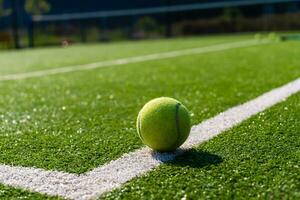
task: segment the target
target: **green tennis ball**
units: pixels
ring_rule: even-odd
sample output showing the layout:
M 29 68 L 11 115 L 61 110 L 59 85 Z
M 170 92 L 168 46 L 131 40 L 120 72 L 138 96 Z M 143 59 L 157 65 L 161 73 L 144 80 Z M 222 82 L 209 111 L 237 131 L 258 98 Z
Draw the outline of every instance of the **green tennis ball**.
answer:
M 190 121 L 190 116 L 187 108 L 178 101 L 172 98 L 166 97 L 162 97 L 151 100 L 145 105 L 141 110 L 138 115 L 137 122 L 137 130 L 140 137 L 144 144 L 156 151 L 163 152 L 172 151 L 174 150 L 184 143 L 187 138 L 188 138 L 191 126 Z

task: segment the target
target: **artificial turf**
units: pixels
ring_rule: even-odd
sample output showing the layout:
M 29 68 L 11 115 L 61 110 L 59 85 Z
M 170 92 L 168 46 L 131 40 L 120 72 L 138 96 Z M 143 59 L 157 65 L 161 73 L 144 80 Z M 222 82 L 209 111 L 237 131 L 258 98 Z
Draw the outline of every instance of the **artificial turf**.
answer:
M 136 115 L 144 103 L 153 98 L 161 96 L 168 96 L 176 98 L 183 102 L 191 111 L 193 125 L 226 109 L 251 99 L 275 87 L 280 86 L 300 76 L 300 63 L 298 57 L 300 53 L 299 42 L 285 42 L 245 48 L 235 49 L 219 52 L 132 64 L 123 66 L 38 78 L 16 81 L 0 82 L 0 156 L 0 163 L 25 166 L 33 166 L 46 169 L 63 171 L 75 173 L 83 173 L 109 161 L 116 159 L 123 154 L 143 146 L 136 133 L 135 126 Z
M 11 200 L 23 199 L 42 200 L 62 200 L 62 198 L 58 197 L 52 197 L 37 193 L 31 192 L 25 191 L 27 190 L 18 189 L 10 187 L 3 185 L 0 184 L 0 199 Z
M 228 36 L 200 37 L 202 38 L 197 37 L 157 40 L 153 40 L 134 42 L 127 42 L 105 43 L 100 44 L 78 45 L 71 46 L 67 48 L 58 47 L 46 48 L 41 48 L 30 50 L 24 50 L 16 52 L 14 51 L 1 52 L 0 57 L 0 75 L 25 72 L 53 68 L 57 68 L 72 65 L 77 65 L 115 59 L 164 52 L 212 45 L 248 39 L 254 39 L 249 35 L 235 35 L 237 36 L 227 35 Z
M 262 93 L 298 77 L 300 73 L 298 56 L 300 52 L 298 42 L 288 42 L 262 46 L 231 50 L 222 52 L 191 56 L 127 65 L 123 67 L 114 67 L 110 69 L 99 69 L 88 72 L 79 72 L 62 75 L 17 81 L 0 82 L 0 159 L 0 163 L 27 166 L 34 166 L 47 169 L 54 169 L 77 173 L 84 172 L 142 146 L 135 132 L 135 118 L 138 111 L 145 102 L 152 98 L 159 96 L 172 96 L 182 101 L 191 109 L 193 116 L 193 123 L 197 123 L 239 103 L 249 100 Z M 77 46 L 67 49 L 47 49 L 4 53 L 0 55 L 0 74 L 7 74 L 96 61 L 179 49 L 239 40 L 242 37 L 217 38 L 213 37 L 203 39 L 194 38 L 187 40 L 183 39 L 168 41 L 142 42 L 135 44 L 128 43 L 107 45 Z M 0 198 L 4 199 L 9 197 L 18 198 L 41 199 L 49 197 L 0 185 Z M 219 157 L 212 157 L 218 161 Z M 200 153 L 205 157 L 209 155 Z
M 282 103 L 245 121 L 240 125 L 230 130 L 223 133 L 217 137 L 178 157 L 173 161 L 162 165 L 157 169 L 140 178 L 137 178 L 127 183 L 122 187 L 101 198 L 106 199 L 183 199 L 291 199 L 300 199 L 300 176 L 299 172 L 300 166 L 300 122 L 300 94 L 298 93 Z

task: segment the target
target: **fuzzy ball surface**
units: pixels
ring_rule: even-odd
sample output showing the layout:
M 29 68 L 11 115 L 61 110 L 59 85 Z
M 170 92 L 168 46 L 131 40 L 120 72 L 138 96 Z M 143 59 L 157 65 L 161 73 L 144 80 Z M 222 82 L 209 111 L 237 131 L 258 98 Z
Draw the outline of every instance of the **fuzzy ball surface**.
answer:
M 190 117 L 189 113 L 187 109 L 183 104 L 176 100 L 172 98 L 166 97 L 161 97 L 152 100 L 145 104 L 141 110 L 138 115 L 137 122 L 137 129 L 139 136 L 144 144 L 156 151 L 160 152 L 164 152 L 173 151 L 185 142 L 186 139 L 188 138 L 191 126 Z

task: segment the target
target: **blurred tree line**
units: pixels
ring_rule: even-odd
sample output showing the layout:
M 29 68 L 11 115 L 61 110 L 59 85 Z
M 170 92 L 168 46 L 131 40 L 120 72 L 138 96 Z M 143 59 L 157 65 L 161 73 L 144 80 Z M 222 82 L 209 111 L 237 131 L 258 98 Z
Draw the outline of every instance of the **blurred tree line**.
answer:
M 35 15 L 38 15 L 49 12 L 51 8 L 51 6 L 47 0 L 25 0 L 24 7 L 24 9 L 27 13 Z M 5 8 L 4 5 L 4 1 L 6 0 L 0 0 L 0 17 L 11 15 L 13 8 Z M 13 0 L 11 1 L 15 1 L 17 0 Z
M 4 6 L 4 0 L 0 0 L 0 17 L 9 16 L 11 13 L 11 9 L 5 9 Z
M 65 6 L 72 1 L 30 0 L 0 0 L 0 15 L 5 23 L 0 23 L 0 50 L 3 43 L 11 49 L 14 43 L 15 48 L 30 46 L 28 47 L 39 46 L 59 45 L 66 41 L 71 41 L 68 43 L 100 42 L 133 39 L 164 38 L 162 37 L 224 33 L 228 33 L 272 31 L 287 31 L 300 30 L 300 3 L 272 4 L 261 4 L 249 7 L 245 6 L 221 7 L 217 9 L 166 12 L 150 14 L 93 18 L 70 20 L 51 21 L 39 22 L 30 21 L 27 15 L 42 15 L 50 12 L 59 13 L 69 12 L 69 6 Z M 96 1 L 90 0 L 91 4 L 81 0 L 75 0 L 81 4 L 70 5 L 70 7 L 74 6 L 79 9 L 78 13 L 82 7 L 97 9 L 104 9 L 101 7 L 93 7 Z M 172 0 L 166 0 L 165 6 L 173 4 Z M 116 5 L 111 4 L 111 9 L 115 8 Z M 56 5 L 56 1 L 61 3 Z
M 6 17 L 10 16 L 11 18 L 10 23 L 11 21 L 11 35 L 10 33 L 6 31 L 0 32 L 0 44 L 5 47 L 7 48 L 11 48 L 12 46 L 12 42 L 13 40 L 14 47 L 18 49 L 19 48 L 21 47 L 20 43 L 19 28 L 19 8 L 23 8 L 25 12 L 31 15 L 41 15 L 41 14 L 49 12 L 51 7 L 48 1 L 46 0 L 26 0 L 22 1 L 18 0 L 10 0 L 9 3 L 10 3 L 8 8 L 8 1 L 2 0 L 0 0 L 0 18 L 2 17 Z M 19 4 L 22 3 L 22 5 Z
M 41 14 L 49 12 L 51 8 L 50 4 L 46 1 L 48 0 L 26 0 L 24 6 L 26 11 L 31 14 L 36 15 L 41 15 Z

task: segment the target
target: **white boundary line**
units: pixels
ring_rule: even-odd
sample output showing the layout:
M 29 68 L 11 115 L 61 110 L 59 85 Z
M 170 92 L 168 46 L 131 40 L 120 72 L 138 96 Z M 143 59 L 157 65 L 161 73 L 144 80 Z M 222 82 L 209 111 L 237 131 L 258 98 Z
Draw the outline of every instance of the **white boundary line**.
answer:
M 288 97 L 300 91 L 300 78 L 280 87 L 272 90 L 250 101 L 232 108 L 224 112 L 193 127 L 191 131 L 191 135 L 181 149 L 172 154 L 154 154 L 147 148 L 143 148 L 131 153 L 127 154 L 116 160 L 112 161 L 89 172 L 79 175 L 62 172 L 52 171 L 48 171 L 41 169 L 26 167 L 19 167 L 4 165 L 0 165 L 0 183 L 33 191 L 55 196 L 56 195 L 71 199 L 85 200 L 98 197 L 105 193 L 117 188 L 126 182 L 134 178 L 142 175 L 150 171 L 159 166 L 163 162 L 172 160 L 183 151 L 210 139 L 219 134 L 237 125 L 252 116 L 284 100 Z
M 146 55 L 133 57 L 124 58 L 113 60 L 96 62 L 94 63 L 64 67 L 51 69 L 47 69 L 39 71 L 27 72 L 23 73 L 13 74 L 4 75 L 0 76 L 0 81 L 18 80 L 36 77 L 40 77 L 52 75 L 59 74 L 74 72 L 79 71 L 90 70 L 98 68 L 109 67 L 128 64 L 162 59 L 188 55 L 199 54 L 220 51 L 230 49 L 245 47 L 271 43 L 267 40 L 260 41 L 256 40 L 245 40 L 247 41 L 242 41 L 230 43 L 227 43 L 215 45 L 203 47 L 187 49 L 167 52 Z

